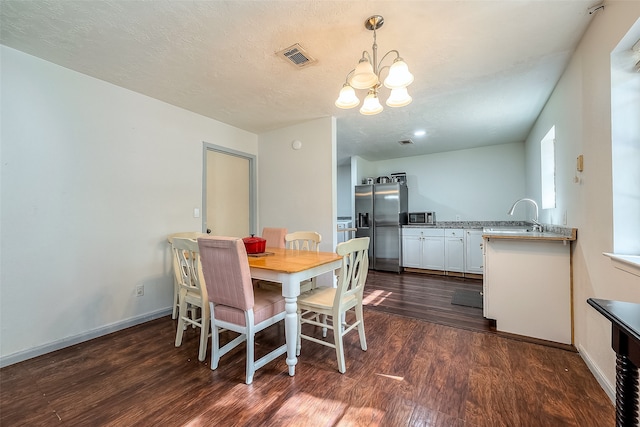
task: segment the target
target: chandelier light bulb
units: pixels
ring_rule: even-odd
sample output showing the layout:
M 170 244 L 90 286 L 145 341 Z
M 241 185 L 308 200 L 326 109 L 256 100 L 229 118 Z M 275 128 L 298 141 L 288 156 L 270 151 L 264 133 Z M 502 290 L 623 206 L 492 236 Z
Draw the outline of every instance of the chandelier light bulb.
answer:
M 389 70 L 389 73 L 387 77 L 384 81 L 384 86 L 391 89 L 395 89 L 407 86 L 413 82 L 414 76 L 408 71 L 408 66 L 400 57 L 394 61 Z
M 389 97 L 386 102 L 386 105 L 390 107 L 402 107 L 407 105 L 412 102 L 412 97 L 409 95 L 406 87 L 396 88 L 391 90 L 391 93 Z
M 383 111 L 383 108 L 379 101 L 379 99 L 375 91 L 370 91 L 366 97 L 360 110 L 360 113 L 364 115 L 374 115 L 379 113 Z
M 368 89 L 378 84 L 378 76 L 374 73 L 373 68 L 371 64 L 367 59 L 363 57 L 359 62 L 350 81 L 351 86 L 356 89 Z
M 355 107 L 359 105 L 360 101 L 356 95 L 354 90 L 349 84 L 345 83 L 340 91 L 339 96 L 335 103 L 336 106 L 343 109 L 347 109 Z

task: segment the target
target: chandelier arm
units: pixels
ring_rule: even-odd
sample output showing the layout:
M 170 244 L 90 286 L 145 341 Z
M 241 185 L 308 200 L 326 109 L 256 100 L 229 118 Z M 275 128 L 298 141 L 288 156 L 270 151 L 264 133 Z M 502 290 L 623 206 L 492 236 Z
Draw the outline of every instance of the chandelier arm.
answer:
M 398 51 L 396 50 L 390 50 L 384 55 L 378 64 L 378 68 L 379 68 L 381 72 L 382 68 L 382 64 L 386 57 L 390 54 L 395 53 L 396 55 L 396 59 L 400 58 L 400 55 Z M 383 68 L 387 68 L 390 66 L 387 66 Z
M 349 80 L 351 76 L 352 76 L 355 71 L 355 69 L 352 69 L 346 76 L 345 80 L 345 84 L 348 84 L 349 86 Z
M 390 67 L 389 65 L 385 65 L 380 68 L 378 73 L 377 75 L 379 80 L 381 80 L 381 78 L 383 70 L 388 69 L 390 69 Z M 381 85 L 381 83 L 378 84 Z

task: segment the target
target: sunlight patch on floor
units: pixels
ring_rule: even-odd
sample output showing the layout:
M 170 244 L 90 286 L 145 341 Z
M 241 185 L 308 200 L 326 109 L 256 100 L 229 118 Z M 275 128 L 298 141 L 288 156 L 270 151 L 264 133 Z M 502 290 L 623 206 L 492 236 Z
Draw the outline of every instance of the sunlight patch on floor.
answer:
M 363 305 L 371 305 L 376 306 L 382 303 L 387 298 L 392 295 L 392 292 L 387 292 L 380 290 L 375 290 L 370 293 L 365 297 L 363 299 Z
M 404 381 L 404 377 L 390 375 L 377 373 L 376 375 L 387 378 L 399 381 Z
M 318 398 L 306 393 L 297 393 L 287 400 L 280 408 L 271 421 L 277 420 L 276 425 L 297 425 L 312 426 L 335 425 L 347 408 L 347 404 L 336 400 Z
M 307 393 L 298 393 L 290 397 L 270 420 L 273 425 L 291 425 L 308 427 L 333 425 L 338 426 L 379 426 L 385 412 L 377 408 L 350 406 L 343 402 L 333 399 L 327 399 L 319 398 Z

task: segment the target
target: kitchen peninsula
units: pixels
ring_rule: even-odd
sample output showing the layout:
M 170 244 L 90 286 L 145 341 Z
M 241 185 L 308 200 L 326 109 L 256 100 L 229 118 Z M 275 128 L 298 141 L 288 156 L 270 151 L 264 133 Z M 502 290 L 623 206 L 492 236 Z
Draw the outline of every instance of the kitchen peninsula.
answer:
M 548 226 L 545 232 L 540 232 L 494 229 L 483 233 L 484 245 L 483 309 L 485 317 L 496 320 L 496 328 L 500 331 L 568 345 L 573 345 L 572 315 L 571 243 L 576 240 L 577 229 Z

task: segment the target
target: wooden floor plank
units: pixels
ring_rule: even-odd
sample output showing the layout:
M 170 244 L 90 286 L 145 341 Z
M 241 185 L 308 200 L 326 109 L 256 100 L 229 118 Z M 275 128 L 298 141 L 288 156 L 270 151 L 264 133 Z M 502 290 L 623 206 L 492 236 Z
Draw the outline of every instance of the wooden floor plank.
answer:
M 466 279 L 371 272 L 366 291 L 378 293 L 381 305 L 364 307 L 368 350 L 362 351 L 355 331 L 345 337 L 346 374 L 338 373 L 335 350 L 305 340 L 294 378 L 288 375 L 284 356 L 257 370 L 252 386 L 244 384 L 244 345 L 222 358 L 218 369 L 212 372 L 208 361 L 197 361 L 199 335 L 195 329 L 186 330 L 182 347 L 174 347 L 176 321 L 166 317 L 0 369 L 0 426 L 55 425 L 75 426 L 172 425 L 297 426 L 488 426 L 596 426 L 615 425 L 614 407 L 577 353 L 495 334 L 480 315 L 482 310 L 450 305 L 455 288 L 477 289 L 480 283 Z M 276 324 L 258 335 L 257 354 L 262 354 L 284 342 L 284 327 Z M 396 310 L 400 315 L 390 314 L 381 309 Z M 460 327 L 446 326 L 458 322 Z M 320 336 L 319 328 L 311 332 Z M 232 338 L 228 332 L 222 340 Z

